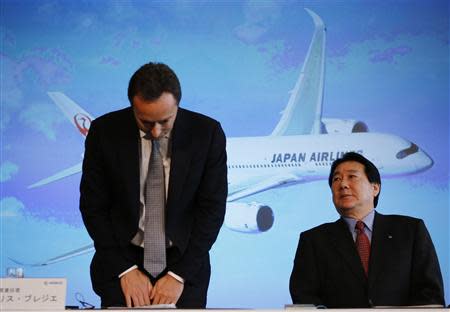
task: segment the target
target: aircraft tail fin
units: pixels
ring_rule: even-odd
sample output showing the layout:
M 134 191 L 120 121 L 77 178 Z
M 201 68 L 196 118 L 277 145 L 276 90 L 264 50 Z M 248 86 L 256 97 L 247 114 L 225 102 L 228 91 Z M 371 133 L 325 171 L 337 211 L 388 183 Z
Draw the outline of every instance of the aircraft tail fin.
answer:
M 93 120 L 92 116 L 72 100 L 63 93 L 61 92 L 47 92 L 48 95 L 61 110 L 64 114 L 70 121 L 79 131 L 83 136 L 87 135 L 90 125 L 91 121 Z
M 325 61 L 326 28 L 321 18 L 316 13 L 306 8 L 305 9 L 314 21 L 315 29 L 307 54 L 298 79 L 290 97 L 287 105 L 283 112 L 279 122 L 271 134 L 271 136 L 299 135 L 306 134 L 317 134 L 322 133 L 322 126 L 321 119 L 324 83 Z
M 62 92 L 46 92 L 53 101 L 61 110 L 64 114 L 69 120 L 78 130 L 82 136 L 86 136 L 89 130 L 90 124 L 94 118 L 82 108 Z M 82 164 L 80 163 L 68 168 L 63 170 L 49 177 L 43 179 L 27 187 L 30 189 L 38 187 L 48 184 L 79 172 L 82 170 Z

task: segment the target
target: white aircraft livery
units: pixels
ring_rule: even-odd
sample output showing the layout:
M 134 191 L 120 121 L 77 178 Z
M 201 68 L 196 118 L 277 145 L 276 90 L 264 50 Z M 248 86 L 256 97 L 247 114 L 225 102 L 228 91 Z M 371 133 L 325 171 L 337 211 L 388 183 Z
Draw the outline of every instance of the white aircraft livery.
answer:
M 327 179 L 331 163 L 348 151 L 354 151 L 362 154 L 371 160 L 378 167 L 383 178 L 402 176 L 416 173 L 429 169 L 433 164 L 433 160 L 414 143 L 394 135 L 378 133 L 369 133 L 367 125 L 363 122 L 349 119 L 340 119 L 322 118 L 322 111 L 324 84 L 326 29 L 322 19 L 311 10 L 305 9 L 314 21 L 315 29 L 302 69 L 286 106 L 277 125 L 269 136 L 227 138 L 228 172 L 229 194 L 228 193 L 225 225 L 231 230 L 248 233 L 258 233 L 267 231 L 272 227 L 275 217 L 272 209 L 266 204 L 255 202 L 244 202 L 245 198 L 258 193 L 295 184 Z M 87 135 L 92 117 L 74 102 L 61 92 L 48 92 L 51 98 L 83 136 Z M 82 171 L 80 163 L 29 186 L 31 188 L 41 186 Z M 93 245 L 89 245 L 34 265 L 46 265 L 64 260 L 93 251 Z

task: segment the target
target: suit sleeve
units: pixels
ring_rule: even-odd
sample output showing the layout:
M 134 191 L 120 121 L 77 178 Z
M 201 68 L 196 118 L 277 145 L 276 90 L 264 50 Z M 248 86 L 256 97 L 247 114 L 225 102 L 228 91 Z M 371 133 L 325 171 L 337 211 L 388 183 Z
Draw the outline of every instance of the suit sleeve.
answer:
M 112 230 L 112 223 L 110 213 L 110 209 L 112 205 L 112 197 L 111 188 L 106 167 L 105 156 L 102 147 L 102 129 L 96 121 L 93 121 L 85 142 L 85 151 L 83 163 L 83 171 L 80 186 L 80 210 L 85 225 L 90 236 L 93 239 L 98 259 L 102 259 L 102 266 L 104 266 L 104 271 L 112 275 L 117 276 L 122 272 L 129 268 L 134 264 L 126 259 L 120 251 L 119 243 Z
M 194 221 L 188 245 L 181 259 L 168 269 L 186 280 L 191 279 L 199 269 L 217 237 L 224 220 L 227 194 L 227 167 L 226 142 L 225 135 L 219 123 L 216 123 L 211 139 L 207 153 L 205 168 L 201 181 L 196 193 L 194 205 L 195 209 Z
M 436 304 L 445 305 L 442 277 L 438 260 L 433 243 L 429 234 L 423 221 L 420 219 L 416 226 L 414 247 L 413 256 L 412 274 L 410 290 L 410 305 Z
M 317 266 L 318 262 L 312 242 L 308 239 L 308 235 L 305 233 L 301 233 L 294 261 L 293 269 L 291 274 L 289 287 L 292 300 L 294 304 L 307 304 L 322 305 L 323 303 L 320 297 L 320 279 Z

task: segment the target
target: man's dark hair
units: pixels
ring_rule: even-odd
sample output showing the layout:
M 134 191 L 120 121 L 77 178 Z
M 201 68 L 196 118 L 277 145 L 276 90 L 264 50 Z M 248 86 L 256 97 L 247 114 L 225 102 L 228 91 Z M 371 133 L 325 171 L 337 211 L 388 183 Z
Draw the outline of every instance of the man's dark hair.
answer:
M 151 62 L 142 66 L 134 73 L 130 79 L 128 89 L 128 98 L 132 106 L 134 96 L 138 95 L 142 96 L 145 101 L 152 101 L 158 99 L 164 91 L 172 94 L 176 100 L 178 105 L 181 98 L 181 90 L 180 83 L 174 71 L 168 66 L 162 63 L 153 63 Z
M 364 166 L 364 171 L 370 183 L 374 183 L 380 185 L 380 190 L 378 194 L 374 199 L 374 207 L 376 207 L 378 203 L 378 199 L 381 191 L 381 179 L 380 174 L 376 166 L 369 160 L 362 155 L 358 153 L 353 152 L 349 152 L 344 154 L 341 158 L 339 158 L 333 162 L 331 168 L 328 180 L 329 185 L 331 188 L 334 173 L 337 167 L 341 164 L 345 162 L 352 161 L 358 162 Z

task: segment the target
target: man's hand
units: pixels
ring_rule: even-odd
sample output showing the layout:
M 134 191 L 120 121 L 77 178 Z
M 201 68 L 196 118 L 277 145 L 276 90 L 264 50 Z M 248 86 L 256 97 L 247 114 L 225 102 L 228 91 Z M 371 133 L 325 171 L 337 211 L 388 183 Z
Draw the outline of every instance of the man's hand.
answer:
M 149 305 L 150 305 L 150 296 L 153 288 L 149 278 L 143 273 L 138 269 L 134 269 L 121 277 L 120 280 L 121 288 L 126 300 L 126 304 L 128 308 Z
M 159 279 L 155 284 L 152 290 L 150 298 L 153 304 L 176 304 L 182 293 L 185 285 L 167 273 L 166 275 Z

